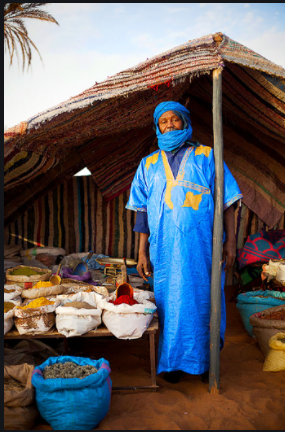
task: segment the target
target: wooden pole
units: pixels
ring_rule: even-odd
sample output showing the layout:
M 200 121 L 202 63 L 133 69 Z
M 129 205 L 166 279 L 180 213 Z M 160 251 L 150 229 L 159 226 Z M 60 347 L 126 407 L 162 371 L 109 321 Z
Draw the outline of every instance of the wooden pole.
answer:
M 211 308 L 210 331 L 210 356 L 209 391 L 212 394 L 219 394 L 219 377 L 220 355 L 220 332 L 221 310 L 221 285 L 222 263 L 222 248 L 223 226 L 223 184 L 224 180 L 223 163 L 223 142 L 222 119 L 222 70 L 217 69 L 213 71 L 213 129 L 214 143 L 215 179 L 214 214 L 213 239 L 212 268 L 211 283 Z

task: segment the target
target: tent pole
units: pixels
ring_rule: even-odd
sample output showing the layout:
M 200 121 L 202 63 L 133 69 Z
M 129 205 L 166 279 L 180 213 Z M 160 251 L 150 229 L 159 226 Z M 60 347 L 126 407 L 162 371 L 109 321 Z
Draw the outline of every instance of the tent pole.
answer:
M 222 69 L 217 69 L 213 71 L 213 131 L 214 143 L 215 179 L 214 215 L 213 238 L 212 268 L 211 283 L 211 308 L 210 331 L 210 360 L 209 383 L 209 392 L 212 394 L 219 394 L 219 389 L 220 373 L 219 369 L 220 365 L 220 332 L 221 310 L 221 285 L 222 263 L 222 248 L 223 226 L 223 179 L 224 175 L 223 170 L 223 142 L 222 119 Z

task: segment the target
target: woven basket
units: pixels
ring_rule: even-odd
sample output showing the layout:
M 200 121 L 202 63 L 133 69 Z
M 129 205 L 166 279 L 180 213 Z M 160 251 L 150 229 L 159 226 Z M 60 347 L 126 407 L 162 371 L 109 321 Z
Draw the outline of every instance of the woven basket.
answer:
M 49 280 L 52 274 L 51 270 L 47 269 L 44 269 L 30 266 L 31 269 L 35 271 L 43 273 L 42 275 L 34 275 L 28 276 L 22 275 L 24 276 L 18 275 L 11 275 L 11 273 L 15 270 L 20 268 L 27 267 L 27 266 L 20 265 L 11 269 L 8 269 L 6 273 L 6 279 L 8 282 L 21 283 L 30 283 L 34 284 L 38 282 L 39 281 L 45 281 Z

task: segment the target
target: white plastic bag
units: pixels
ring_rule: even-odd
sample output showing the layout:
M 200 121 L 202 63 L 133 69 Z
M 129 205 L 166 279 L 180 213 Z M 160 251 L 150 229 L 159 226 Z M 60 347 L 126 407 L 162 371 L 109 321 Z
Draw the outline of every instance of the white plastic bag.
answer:
M 62 255 L 64 256 L 67 254 L 66 253 L 65 249 L 61 248 L 53 247 L 37 247 L 39 248 L 34 248 L 22 250 L 20 252 L 20 256 L 23 257 L 29 258 L 30 260 L 34 260 L 38 254 L 47 253 L 49 253 L 54 256 Z
M 28 334 L 30 335 L 43 334 L 49 331 L 53 326 L 55 322 L 55 316 L 53 312 L 60 303 L 57 299 L 54 304 L 44 305 L 39 307 L 23 309 L 14 308 L 14 322 L 19 334 Z M 27 305 L 33 301 L 34 300 L 28 300 Z
M 79 336 L 91 330 L 95 330 L 101 323 L 101 317 L 102 313 L 101 309 L 79 309 L 71 307 L 58 307 L 56 310 L 56 325 L 58 332 L 68 337 L 75 336 Z
M 9 303 L 13 303 L 15 306 L 14 308 L 10 310 L 6 313 L 4 313 L 4 335 L 10 331 L 14 324 L 14 314 L 15 308 L 16 306 L 22 304 L 18 301 L 14 299 L 15 300 L 9 300 Z
M 157 308 L 153 303 L 146 300 L 145 298 L 153 298 L 153 293 L 141 290 L 134 290 L 134 299 L 138 301 L 140 304 L 131 306 L 126 304 L 116 305 L 108 302 L 108 300 L 115 300 L 116 296 L 114 292 L 108 299 L 102 299 L 98 301 L 99 307 L 103 309 L 102 320 L 110 332 L 120 339 L 135 339 L 140 338 L 150 325 L 154 314 Z
M 143 300 L 153 299 L 154 297 L 154 293 L 150 291 L 143 290 L 135 288 L 134 287 L 133 293 L 134 291 L 134 299 L 140 302 Z
M 13 309 L 15 317 L 22 318 L 28 318 L 34 316 L 39 316 L 43 314 L 46 314 L 51 313 L 55 311 L 56 307 L 60 305 L 60 301 L 55 299 L 54 304 L 52 304 L 46 305 L 34 308 L 21 309 L 15 308 L 17 309 Z M 26 303 L 26 305 L 32 302 L 34 300 L 31 300 Z
M 14 309 L 13 309 L 4 314 L 4 335 L 10 331 L 10 330 L 13 326 L 14 322 L 13 318 L 14 314 Z
M 14 324 L 14 322 L 13 318 L 5 318 L 5 315 L 8 315 L 6 314 L 4 314 L 4 335 L 10 331 Z
M 94 292 L 87 293 L 85 292 L 80 292 L 73 295 L 62 295 L 58 297 L 62 305 L 67 305 L 65 304 L 75 301 L 86 302 L 97 309 L 79 309 L 72 307 L 58 307 L 56 310 L 56 325 L 58 332 L 68 337 L 81 335 L 97 328 L 101 323 L 102 310 L 97 307 L 97 297 L 101 298 L 102 297 Z
M 56 299 L 60 302 L 60 306 L 62 306 L 69 302 L 77 301 L 86 302 L 90 304 L 92 306 L 97 307 L 98 304 L 97 299 L 101 299 L 102 297 L 101 295 L 94 292 L 79 292 L 75 294 L 62 294 L 57 296 Z M 51 297 L 48 298 L 51 299 Z
M 35 299 L 40 297 L 44 297 L 57 295 L 62 293 L 63 291 L 63 286 L 61 285 L 53 285 L 55 286 L 46 287 L 23 289 L 22 293 L 22 297 L 24 298 Z
M 22 288 L 15 284 L 13 285 L 9 285 L 5 284 L 4 287 L 4 289 L 9 291 L 11 292 L 4 292 L 4 302 L 8 302 L 8 301 L 16 299 L 19 300 L 19 296 L 21 296 Z
M 47 332 L 52 328 L 55 323 L 55 316 L 53 312 L 49 313 L 44 313 L 40 315 L 31 316 L 24 318 L 19 318 L 15 316 L 14 321 L 17 329 L 20 335 L 25 334 L 30 335 L 34 335 L 43 334 Z

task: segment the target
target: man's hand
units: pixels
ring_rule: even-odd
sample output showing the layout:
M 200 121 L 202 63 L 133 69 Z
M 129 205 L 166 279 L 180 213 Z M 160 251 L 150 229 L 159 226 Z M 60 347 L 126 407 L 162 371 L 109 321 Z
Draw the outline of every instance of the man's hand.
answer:
M 226 261 L 225 271 L 226 271 L 234 265 L 236 254 L 236 244 L 235 242 L 225 241 L 223 248 L 222 260 L 223 262 Z
M 139 246 L 138 261 L 137 270 L 140 276 L 141 277 L 146 281 L 147 281 L 147 277 L 151 276 L 150 269 L 150 265 L 149 261 L 147 257 L 147 249 L 149 234 L 144 233 L 140 233 Z
M 142 277 L 145 281 L 149 280 L 146 278 L 149 277 L 151 275 L 150 270 L 150 266 L 149 261 L 146 254 L 144 253 L 140 253 L 139 256 L 138 260 L 138 264 L 136 268 L 141 278 Z

